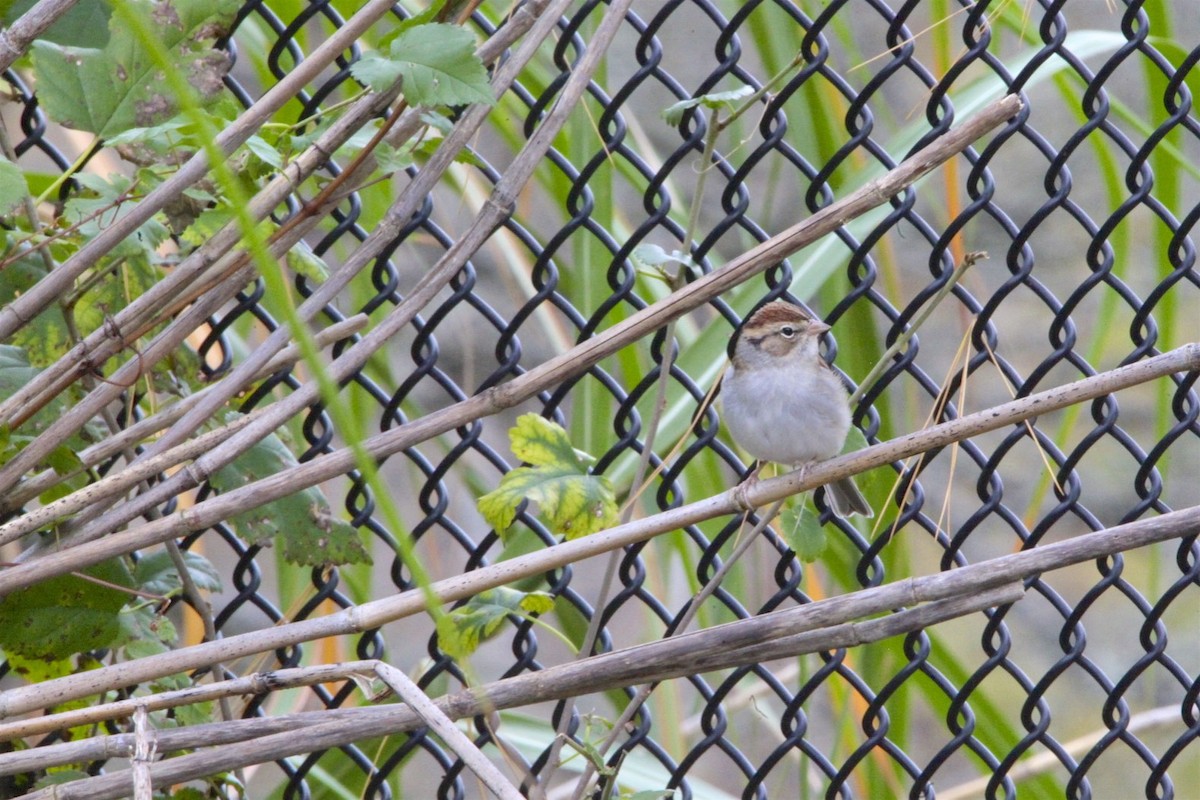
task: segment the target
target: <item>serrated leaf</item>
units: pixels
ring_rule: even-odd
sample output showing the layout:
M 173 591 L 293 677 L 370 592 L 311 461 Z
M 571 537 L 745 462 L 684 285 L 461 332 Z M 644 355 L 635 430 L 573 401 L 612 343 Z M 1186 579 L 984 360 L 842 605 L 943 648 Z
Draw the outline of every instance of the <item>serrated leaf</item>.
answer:
M 28 381 L 37 370 L 55 362 L 71 345 L 61 307 L 55 304 L 46 309 L 14 334 L 11 340 L 10 360 L 18 353 L 24 369 L 35 368 L 27 377 L 17 377 L 21 372 L 0 372 L 0 399 L 6 398 Z M 32 253 L 26 253 L 0 271 L 0 306 L 6 305 L 28 290 L 47 274 L 44 264 Z M 13 361 L 4 366 L 6 359 L 0 358 L 0 370 L 12 369 Z
M 169 651 L 179 638 L 177 630 L 169 618 L 161 614 L 152 606 L 141 604 L 121 614 L 121 630 L 119 636 L 111 646 L 123 648 L 126 659 L 132 660 L 160 654 Z
M 46 464 L 60 476 L 65 476 L 85 468 L 85 464 L 76 453 L 64 444 L 57 447 L 46 456 Z
M 188 118 L 183 115 L 178 115 L 157 125 L 131 128 L 108 138 L 105 142 L 111 146 L 154 142 L 163 140 L 170 134 L 177 133 L 191 124 Z M 182 134 L 178 137 L 182 139 Z
M 226 206 L 218 206 L 206 209 L 183 231 L 180 237 L 184 243 L 198 247 L 203 244 L 233 219 L 233 214 Z
M 335 565 L 372 562 L 355 528 L 334 515 L 324 494 L 315 487 L 309 487 L 250 510 L 230 516 L 229 520 L 247 540 L 259 545 L 268 546 L 277 539 L 281 542 L 284 558 L 291 563 L 308 566 Z M 278 473 L 297 464 L 296 458 L 277 435 L 271 434 L 256 444 L 236 460 L 217 471 L 210 478 L 211 485 L 221 491 L 226 491 Z
M 30 382 L 40 371 L 31 366 L 25 352 L 20 348 L 12 345 L 0 344 L 0 400 L 5 399 Z
M 438 630 L 438 647 L 455 659 L 468 656 L 478 648 L 480 642 L 496 632 L 509 615 L 523 616 L 545 613 L 554 607 L 554 598 L 546 592 L 525 593 L 508 587 L 499 587 L 480 593 L 439 621 Z
M 30 359 L 23 348 L 12 345 L 0 345 L 0 401 L 8 398 L 40 372 L 38 368 L 30 365 Z M 66 393 L 53 399 L 20 428 L 19 435 L 9 432 L 11 436 L 10 445 L 24 446 L 32 437 L 44 430 L 67 410 L 70 400 Z M 89 422 L 82 434 L 71 437 L 66 446 L 78 450 L 85 446 L 85 440 L 92 440 L 93 431 Z M 10 270 L 0 270 L 0 300 L 3 295 L 2 287 L 4 277 Z M 47 345 L 46 357 L 52 355 L 54 351 Z
M 828 544 L 828 538 L 820 523 L 819 518 L 807 500 L 807 495 L 796 507 L 787 509 L 780 517 L 780 525 L 785 543 L 795 552 L 797 557 L 804 563 L 812 563 L 823 554 Z
M 158 595 L 168 595 L 179 590 L 182 584 L 176 566 L 166 551 L 157 551 L 141 558 L 135 567 L 134 576 L 137 587 L 143 591 Z M 219 573 L 210 561 L 198 553 L 184 552 L 183 557 L 187 570 L 196 586 L 201 589 L 220 593 L 222 586 Z
M 119 612 L 129 598 L 127 593 L 90 582 L 73 575 L 61 575 L 14 592 L 0 600 L 0 648 L 32 658 L 61 659 L 77 653 L 108 647 L 118 638 L 121 629 Z M 86 574 L 120 586 L 133 586 L 132 576 L 121 559 L 114 559 L 83 570 Z
M 490 525 L 503 535 L 512 523 L 520 503 L 527 499 L 538 504 L 541 516 L 554 531 L 571 540 L 613 526 L 617 520 L 615 496 L 608 479 L 587 473 L 588 456 L 574 449 L 562 427 L 533 413 L 519 417 L 510 432 L 511 447 L 515 455 L 532 465 L 513 469 L 503 477 L 499 487 L 479 499 L 478 508 Z
M 485 68 L 474 52 L 475 38 L 469 31 L 457 26 L 438 23 L 421 24 L 404 30 L 392 41 L 388 56 L 370 52 L 350 67 L 352 75 L 376 91 L 384 91 L 402 77 L 404 97 L 414 106 L 462 105 L 472 103 L 494 104 Z
M 66 496 L 86 484 L 88 476 L 81 474 L 87 467 L 73 449 L 68 444 L 62 444 L 57 447 L 46 456 L 45 463 L 59 476 L 65 478 L 73 475 L 74 477 L 56 484 L 38 495 L 39 502 L 44 505 Z
M 577 450 L 573 447 L 565 430 L 561 426 L 534 413 L 528 413 L 517 418 L 515 426 L 509 431 L 511 447 L 514 454 L 523 461 L 535 466 L 550 465 L 566 467 L 572 466 L 582 473 L 592 460 L 590 456 Z
M 130 26 L 124 25 L 116 14 L 109 22 L 110 37 L 103 49 L 65 46 L 42 40 L 33 42 L 33 51 L 39 103 L 52 118 L 66 126 L 106 137 L 134 127 L 153 125 L 173 116 L 180 107 L 155 63 Z M 158 2 L 127 0 L 134 12 L 143 15 L 159 34 L 175 68 L 184 75 L 202 102 L 214 100 L 223 90 L 222 81 L 231 63 L 226 53 L 212 49 L 212 42 L 229 32 L 240 4 L 237 0 L 165 0 Z
M 675 103 L 662 111 L 662 115 L 667 124 L 678 125 L 682 120 L 686 111 L 699 106 L 704 106 L 708 108 L 724 108 L 731 109 L 736 107 L 738 101 L 753 94 L 755 90 L 749 86 L 743 86 L 737 89 L 708 94 Z
M 507 473 L 496 490 L 480 498 L 479 510 L 496 530 L 502 533 L 511 525 L 520 502 L 527 499 L 538 504 L 540 515 L 553 530 L 569 539 L 587 535 L 613 526 L 617 521 L 616 505 L 611 484 L 602 476 L 587 475 L 570 468 L 547 465 L 539 467 L 520 467 Z

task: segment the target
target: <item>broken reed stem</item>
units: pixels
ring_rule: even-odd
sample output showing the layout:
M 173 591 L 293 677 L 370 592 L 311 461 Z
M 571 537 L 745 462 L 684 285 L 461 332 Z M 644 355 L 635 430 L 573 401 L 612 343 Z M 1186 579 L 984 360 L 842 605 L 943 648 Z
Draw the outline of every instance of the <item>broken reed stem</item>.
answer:
M 374 671 L 442 741 L 445 746 L 457 755 L 491 792 L 503 800 L 525 800 L 522 796 L 483 753 L 454 723 L 403 671 L 383 662 L 376 662 Z

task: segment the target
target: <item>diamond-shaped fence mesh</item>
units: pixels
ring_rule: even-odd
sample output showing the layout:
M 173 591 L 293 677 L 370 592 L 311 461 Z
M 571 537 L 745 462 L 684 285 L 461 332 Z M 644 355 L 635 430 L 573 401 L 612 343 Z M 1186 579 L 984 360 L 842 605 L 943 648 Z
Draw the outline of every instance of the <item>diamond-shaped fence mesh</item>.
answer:
M 663 355 L 675 353 L 644 502 L 666 510 L 733 486 L 749 465 L 721 430 L 717 405 L 697 414 L 723 367 L 724 346 L 741 318 L 768 296 L 801 301 L 832 326 L 823 354 L 854 385 L 972 251 L 987 251 L 855 405 L 854 422 L 873 443 L 1200 340 L 1200 280 L 1192 231 L 1200 214 L 1200 123 L 1193 106 L 1200 27 L 1194 14 L 1165 3 L 844 2 L 634 3 L 583 101 L 497 233 L 384 351 L 343 386 L 343 398 L 366 429 L 388 430 L 511 379 L 666 295 L 670 289 L 633 252 L 644 244 L 675 250 L 691 235 L 689 280 L 708 272 L 885 172 L 993 99 L 1013 92 L 1025 103 L 1017 116 L 921 182 L 681 321 L 670 343 L 661 331 L 518 407 L 559 421 L 617 487 L 627 489 L 657 403 Z M 675 798 L 894 797 L 1200 797 L 1196 740 L 1200 732 L 1200 552 L 1194 536 L 1034 577 L 1020 602 L 877 643 L 668 681 L 622 732 L 617 763 L 623 789 L 673 788 Z M 817 493 L 830 541 L 820 561 L 803 565 L 773 528 L 756 542 L 700 614 L 705 626 L 963 565 L 1197 504 L 1200 404 L 1193 374 L 1179 374 L 873 472 L 864 483 L 877 518 L 853 523 L 829 517 Z M 217 564 L 225 588 L 213 597 L 216 629 L 224 636 L 324 614 L 415 585 L 395 541 L 409 535 L 424 569 L 436 578 L 474 569 L 555 538 L 528 508 L 518 516 L 529 538 L 508 546 L 481 520 L 475 501 L 517 463 L 505 438 L 516 414 L 506 411 L 386 458 L 381 468 L 407 529 L 393 530 L 357 471 L 324 486 L 369 543 L 375 564 L 303 574 L 223 524 L 181 540 Z M 528 68 L 495 112 L 507 123 L 484 132 L 374 264 L 327 309 L 326 321 L 387 314 L 461 234 L 583 57 L 607 4 L 572 4 L 539 66 Z M 596 608 L 602 557 L 549 572 L 537 587 L 556 596 L 555 624 L 576 641 L 589 618 L 601 614 L 600 651 L 660 638 L 746 530 L 735 515 L 624 549 L 611 596 Z M 274 763 L 250 774 L 251 796 L 334 797 L 339 784 L 366 798 L 486 796 L 441 739 L 421 733 L 376 739 Z M 433 695 L 570 660 L 571 651 L 530 621 L 512 617 L 462 669 L 439 650 L 429 620 L 396 622 L 348 641 L 295 645 L 228 674 L 358 658 L 387 659 Z M 248 107 L 341 25 L 350 4 L 247 2 L 227 47 L 236 60 L 226 86 Z M 634 688 L 477 718 L 470 734 L 517 773 L 543 774 L 561 715 L 571 738 L 596 742 Z M 227 371 L 277 318 L 260 281 L 211 318 L 206 338 L 192 342 L 210 376 Z M 315 254 L 336 266 L 378 223 L 392 187 L 385 182 L 348 197 L 307 241 Z M 669 126 L 659 112 L 679 100 L 765 83 L 796 57 L 796 69 L 704 155 L 714 111 L 700 107 Z M 70 165 L 21 74 L 4 75 L 21 105 L 15 154 Z M 359 90 L 346 66 L 361 52 L 352 50 L 296 96 L 290 112 L 299 121 Z M 248 703 L 244 716 L 344 706 L 357 695 L 352 684 L 332 683 Z M 345 444 L 319 406 L 301 415 L 295 452 L 306 462 Z M 301 367 L 278 373 L 240 401 L 248 411 L 310 378 Z M 509 6 L 480 9 L 470 21 L 483 38 L 496 30 Z M 576 754 L 559 773 L 577 775 L 584 757 Z

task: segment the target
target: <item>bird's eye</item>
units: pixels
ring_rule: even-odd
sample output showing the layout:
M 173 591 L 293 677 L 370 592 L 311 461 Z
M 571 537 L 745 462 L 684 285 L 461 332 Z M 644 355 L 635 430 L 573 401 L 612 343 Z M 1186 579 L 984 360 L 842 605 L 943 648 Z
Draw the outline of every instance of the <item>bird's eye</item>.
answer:
M 794 337 L 796 333 L 796 329 L 792 326 L 786 325 L 780 328 L 780 333 L 784 338 L 789 339 Z

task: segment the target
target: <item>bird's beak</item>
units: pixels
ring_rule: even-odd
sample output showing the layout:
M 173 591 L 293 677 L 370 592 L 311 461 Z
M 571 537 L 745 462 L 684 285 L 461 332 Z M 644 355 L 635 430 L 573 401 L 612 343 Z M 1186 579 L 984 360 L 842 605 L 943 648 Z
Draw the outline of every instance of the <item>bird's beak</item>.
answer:
M 819 320 L 814 320 L 809 324 L 809 329 L 812 334 L 818 336 L 832 329 L 831 326 Z

